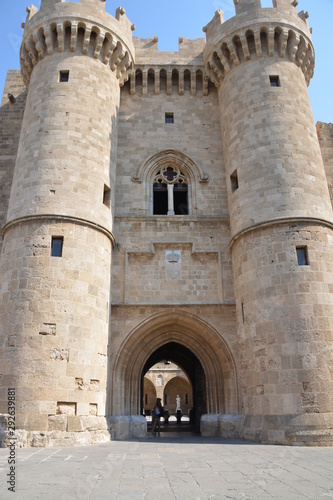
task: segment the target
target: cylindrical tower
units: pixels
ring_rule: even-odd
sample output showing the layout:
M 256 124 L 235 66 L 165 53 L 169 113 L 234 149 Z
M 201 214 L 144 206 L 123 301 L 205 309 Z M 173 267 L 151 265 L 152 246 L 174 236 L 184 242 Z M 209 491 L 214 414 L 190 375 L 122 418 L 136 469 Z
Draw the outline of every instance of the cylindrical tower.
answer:
M 262 8 L 259 0 L 235 0 L 236 16 L 223 24 L 223 13 L 219 10 L 206 29 L 207 43 L 204 54 L 206 70 L 219 89 L 220 113 L 232 234 L 230 244 L 233 262 L 240 357 L 240 376 L 243 398 L 243 434 L 245 438 L 283 443 L 332 444 L 333 406 L 333 294 L 332 209 L 319 145 L 307 91 L 314 67 L 314 53 L 306 12 L 296 13 L 297 0 L 273 0 L 271 8 Z
M 107 435 L 105 420 L 106 408 L 107 356 L 109 329 L 111 249 L 113 244 L 112 223 L 120 87 L 133 60 L 132 26 L 122 9 L 118 9 L 115 19 L 105 12 L 105 3 L 101 0 L 82 0 L 79 4 L 60 0 L 42 0 L 39 13 L 35 8 L 29 9 L 21 49 L 21 66 L 24 79 L 29 88 L 16 163 L 6 226 L 3 230 L 3 252 L 1 263 L 0 331 L 1 335 L 1 413 L 7 413 L 7 389 L 16 388 L 16 428 L 26 431 L 21 433 L 28 444 L 51 444 L 65 436 L 66 443 L 91 442 L 91 434 L 82 431 L 95 431 L 96 439 L 105 439 Z

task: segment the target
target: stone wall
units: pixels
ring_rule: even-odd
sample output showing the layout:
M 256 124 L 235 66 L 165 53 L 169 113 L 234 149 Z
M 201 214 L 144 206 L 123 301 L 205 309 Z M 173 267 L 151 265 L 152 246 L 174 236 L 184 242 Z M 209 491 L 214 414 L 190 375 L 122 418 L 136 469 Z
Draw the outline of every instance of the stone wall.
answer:
M 24 111 L 26 103 L 26 90 L 20 71 L 9 71 L 7 75 L 0 111 L 0 227 L 3 228 L 6 222 L 8 206 L 11 189 L 16 158 Z M 14 97 L 15 102 L 10 102 L 7 95 L 10 94 Z M 0 233 L 0 252 L 2 244 L 2 236 Z

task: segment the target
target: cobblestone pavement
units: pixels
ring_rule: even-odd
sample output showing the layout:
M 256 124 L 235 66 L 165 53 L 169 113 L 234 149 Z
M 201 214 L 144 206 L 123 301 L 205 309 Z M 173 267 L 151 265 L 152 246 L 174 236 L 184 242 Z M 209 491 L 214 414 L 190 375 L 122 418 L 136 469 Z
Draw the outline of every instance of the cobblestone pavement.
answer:
M 9 449 L 0 449 L 0 499 L 6 499 L 99 499 L 192 499 L 281 499 L 285 500 L 304 499 L 333 499 L 333 448 L 287 447 L 256 444 L 238 440 L 226 440 L 218 438 L 204 438 L 199 436 L 162 434 L 160 438 L 151 436 L 141 440 L 117 441 L 88 447 L 54 448 L 28 448 L 16 450 L 15 479 L 15 493 L 8 491 L 10 467 L 8 463 Z

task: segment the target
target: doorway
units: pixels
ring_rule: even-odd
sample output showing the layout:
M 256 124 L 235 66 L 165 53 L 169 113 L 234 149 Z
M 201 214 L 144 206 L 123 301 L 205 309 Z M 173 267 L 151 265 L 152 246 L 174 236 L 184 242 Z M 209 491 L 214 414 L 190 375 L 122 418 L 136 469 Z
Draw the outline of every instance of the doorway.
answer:
M 141 377 L 141 414 L 144 414 L 144 403 L 145 399 L 144 386 L 144 376 L 151 368 L 159 363 L 173 363 L 181 368 L 189 379 L 192 391 L 191 398 L 193 405 L 187 413 L 188 420 L 193 427 L 195 432 L 200 432 L 200 419 L 203 414 L 207 413 L 206 388 L 205 374 L 202 366 L 198 358 L 185 346 L 177 342 L 168 342 L 154 351 L 148 358 L 144 366 Z M 166 410 L 168 404 L 172 410 L 171 414 L 177 417 L 177 407 L 174 401 L 168 401 L 165 395 L 168 396 L 165 392 L 163 399 Z M 186 392 L 182 399 L 177 392 L 176 397 L 179 397 L 180 410 L 183 415 L 184 409 L 188 410 L 188 404 L 186 404 Z M 172 393 L 173 400 L 174 399 L 174 394 Z M 181 406 L 183 403 L 183 409 Z
M 154 314 L 142 321 L 127 334 L 122 344 L 111 352 L 111 365 L 109 391 L 109 408 L 108 413 L 116 422 L 129 421 L 133 417 L 139 417 L 143 419 L 143 381 L 144 375 L 154 364 L 170 360 L 179 366 L 186 374 L 192 386 L 195 428 L 199 433 L 200 425 L 200 419 L 204 414 L 209 415 L 234 414 L 239 413 L 239 398 L 236 366 L 230 350 L 225 341 L 215 329 L 200 317 L 180 308 L 171 307 Z M 131 426 L 128 431 L 129 435 L 134 435 L 134 431 Z

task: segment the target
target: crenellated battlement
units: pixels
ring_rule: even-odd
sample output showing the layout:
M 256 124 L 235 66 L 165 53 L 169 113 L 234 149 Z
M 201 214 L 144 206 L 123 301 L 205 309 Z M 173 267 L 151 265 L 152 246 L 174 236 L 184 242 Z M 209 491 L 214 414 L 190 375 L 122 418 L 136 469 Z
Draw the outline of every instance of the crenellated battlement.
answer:
M 130 75 L 129 94 L 145 95 L 150 94 L 158 95 L 163 94 L 170 95 L 177 94 L 181 96 L 188 94 L 195 95 L 208 95 L 208 78 L 205 72 L 203 58 L 203 51 L 205 42 L 204 38 L 192 40 L 180 37 L 179 40 L 179 52 L 174 52 L 158 51 L 158 37 L 146 39 L 133 37 L 136 56 L 135 63 Z
M 236 11 L 236 15 L 244 13 L 248 14 L 253 10 L 257 15 L 263 9 L 262 5 L 261 0 L 234 0 L 235 7 Z M 296 8 L 300 0 L 271 0 L 271 8 L 273 8 L 280 12 L 282 12 L 288 16 L 292 15 L 297 14 Z
M 202 66 L 192 66 L 194 65 L 182 66 L 171 65 L 165 66 L 151 66 L 136 65 L 134 72 L 130 74 L 130 79 L 129 91 L 130 95 L 138 94 L 143 96 L 150 94 L 159 95 L 163 94 L 171 96 L 176 94 L 183 96 L 188 93 L 193 96 L 198 95 L 208 96 L 209 90 L 209 80 Z
M 134 60 L 135 51 L 132 39 L 132 32 L 135 28 L 125 15 L 125 10 L 121 8 L 117 9 L 115 18 L 105 12 L 105 2 L 99 1 L 100 9 L 96 9 L 96 0 L 81 0 L 80 4 L 71 2 L 66 3 L 62 0 L 42 0 L 40 12 L 33 6 L 27 9 L 28 14 L 26 20 L 20 56 L 21 66 L 24 82 L 28 87 L 32 70 L 42 59 L 55 53 L 70 52 L 83 54 L 99 60 L 110 67 L 111 71 L 116 72 L 117 77 L 122 85 L 128 78 L 127 72 Z
M 90 5 L 88 4 L 94 5 L 95 8 L 102 7 L 105 11 L 105 1 L 107 0 L 80 0 L 80 3 L 84 5 Z M 67 1 L 65 0 L 41 0 L 41 9 L 42 9 L 48 6 L 52 6 L 55 4 L 64 3 Z
M 296 10 L 297 0 L 273 0 L 272 8 L 261 8 L 261 0 L 234 0 L 236 8 L 236 16 L 225 22 L 223 12 L 218 10 L 211 22 L 202 30 L 206 33 L 207 42 L 204 52 L 206 71 L 212 81 L 219 86 L 229 71 L 234 67 L 253 58 L 261 58 L 266 55 L 270 57 L 276 56 L 281 59 L 289 59 L 302 69 L 307 84 L 309 84 L 314 72 L 314 51 L 309 27 L 307 22 L 308 14 L 303 12 L 298 14 Z M 283 18 L 280 17 L 283 10 Z

